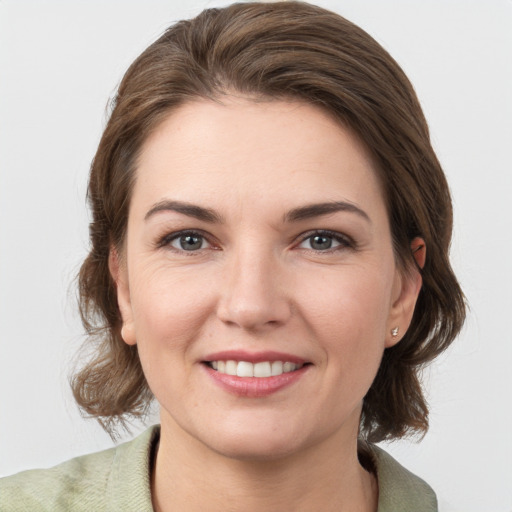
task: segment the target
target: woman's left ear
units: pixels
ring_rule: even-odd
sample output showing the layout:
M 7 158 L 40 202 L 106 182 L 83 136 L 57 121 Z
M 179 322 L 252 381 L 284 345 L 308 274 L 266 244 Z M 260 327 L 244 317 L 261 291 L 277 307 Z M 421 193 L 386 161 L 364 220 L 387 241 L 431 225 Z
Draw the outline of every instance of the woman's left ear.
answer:
M 393 292 L 393 302 L 388 320 L 388 331 L 386 336 L 385 345 L 386 348 L 392 347 L 402 339 L 410 325 L 413 316 L 416 303 L 422 284 L 422 279 L 420 271 L 425 265 L 426 255 L 426 245 L 422 238 L 417 237 L 413 239 L 410 246 L 412 254 L 416 264 L 404 271 L 397 270 L 395 285 Z

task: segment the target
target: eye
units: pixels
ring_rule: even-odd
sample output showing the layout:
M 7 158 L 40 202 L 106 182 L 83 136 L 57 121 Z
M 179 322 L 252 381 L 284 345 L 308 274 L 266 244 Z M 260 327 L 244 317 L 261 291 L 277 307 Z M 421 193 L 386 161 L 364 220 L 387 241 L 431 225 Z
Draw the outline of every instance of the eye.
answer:
M 325 251 L 345 247 L 351 247 L 352 245 L 348 239 L 340 234 L 322 231 L 313 233 L 306 236 L 299 245 L 300 248 L 316 251 Z
M 171 234 L 164 238 L 159 245 L 164 246 L 169 246 L 178 251 L 195 252 L 210 247 L 209 243 L 203 235 L 199 233 L 189 231 L 191 232 L 183 232 Z

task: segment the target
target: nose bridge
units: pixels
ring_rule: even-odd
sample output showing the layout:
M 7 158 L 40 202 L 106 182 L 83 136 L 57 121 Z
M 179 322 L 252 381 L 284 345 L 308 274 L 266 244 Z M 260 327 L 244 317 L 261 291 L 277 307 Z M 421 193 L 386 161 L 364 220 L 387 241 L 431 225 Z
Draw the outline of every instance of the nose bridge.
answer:
M 283 265 L 275 251 L 271 248 L 253 239 L 244 243 L 239 243 L 226 260 L 225 277 L 219 308 L 219 317 L 226 323 L 249 329 L 255 329 L 270 325 L 276 325 L 284 323 L 289 317 L 291 310 L 283 280 Z

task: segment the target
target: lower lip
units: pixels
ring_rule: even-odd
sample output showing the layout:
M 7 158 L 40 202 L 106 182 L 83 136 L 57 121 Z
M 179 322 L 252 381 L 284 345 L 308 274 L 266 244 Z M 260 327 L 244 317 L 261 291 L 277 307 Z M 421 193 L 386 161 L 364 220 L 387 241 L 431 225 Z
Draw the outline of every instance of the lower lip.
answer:
M 291 372 L 287 372 L 277 376 L 265 377 L 240 377 L 221 373 L 203 364 L 204 368 L 217 385 L 234 395 L 251 398 L 259 398 L 268 396 L 296 383 L 309 369 L 311 365 L 306 365 L 299 369 Z

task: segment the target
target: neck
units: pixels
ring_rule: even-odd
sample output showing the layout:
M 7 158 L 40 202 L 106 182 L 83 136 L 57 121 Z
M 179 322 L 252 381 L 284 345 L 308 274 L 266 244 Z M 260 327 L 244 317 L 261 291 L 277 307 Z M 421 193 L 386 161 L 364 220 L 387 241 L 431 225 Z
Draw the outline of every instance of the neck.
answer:
M 262 511 L 292 510 L 298 512 L 315 510 L 343 512 L 375 512 L 377 508 L 377 486 L 375 478 L 360 466 L 357 455 L 357 436 L 343 443 L 338 439 L 334 440 L 336 449 L 330 441 L 307 448 L 298 453 L 277 458 L 243 460 L 227 457 L 211 450 L 182 430 L 178 431 L 162 422 L 161 436 L 152 478 L 153 503 L 156 512 L 167 512 L 177 510 L 192 512 L 223 512 L 227 510 Z

